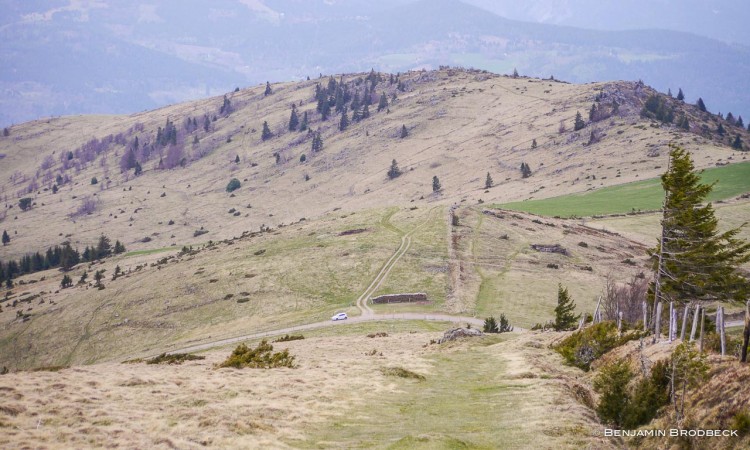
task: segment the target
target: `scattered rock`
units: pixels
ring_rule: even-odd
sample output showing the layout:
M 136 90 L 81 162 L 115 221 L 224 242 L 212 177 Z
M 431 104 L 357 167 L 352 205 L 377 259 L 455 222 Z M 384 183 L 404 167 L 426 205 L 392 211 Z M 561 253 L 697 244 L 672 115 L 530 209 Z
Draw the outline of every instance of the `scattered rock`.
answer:
M 479 330 L 472 328 L 455 328 L 457 329 L 452 329 L 445 332 L 443 337 L 437 341 L 441 343 L 453 341 L 459 338 L 470 337 L 477 337 L 485 335 Z

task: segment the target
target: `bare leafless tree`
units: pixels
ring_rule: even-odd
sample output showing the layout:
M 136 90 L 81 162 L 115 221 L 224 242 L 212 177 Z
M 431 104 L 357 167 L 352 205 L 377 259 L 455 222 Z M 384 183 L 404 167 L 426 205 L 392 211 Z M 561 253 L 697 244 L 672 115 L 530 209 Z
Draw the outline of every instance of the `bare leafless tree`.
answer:
M 617 320 L 618 312 L 622 312 L 624 321 L 632 325 L 643 319 L 642 304 L 646 297 L 650 280 L 642 273 L 638 273 L 625 283 L 620 283 L 616 282 L 612 273 L 607 276 L 602 302 L 602 306 L 603 316 L 605 320 Z

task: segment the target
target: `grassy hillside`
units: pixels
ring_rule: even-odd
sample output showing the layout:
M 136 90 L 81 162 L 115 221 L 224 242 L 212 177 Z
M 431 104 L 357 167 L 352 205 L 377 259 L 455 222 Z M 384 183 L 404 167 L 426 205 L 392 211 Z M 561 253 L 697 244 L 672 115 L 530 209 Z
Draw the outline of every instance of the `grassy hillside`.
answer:
M 546 216 L 581 217 L 608 214 L 619 214 L 636 211 L 660 210 L 664 197 L 660 179 L 652 179 L 607 187 L 583 193 L 530 201 L 505 203 L 498 206 L 504 209 L 523 211 Z M 707 201 L 728 199 L 750 191 L 750 161 L 727 166 L 706 169 L 701 176 L 702 182 L 707 184 L 716 183 Z
M 700 113 L 691 105 L 673 104 L 691 118 L 691 132 L 682 131 L 639 116 L 644 101 L 652 91 L 634 83 L 621 82 L 574 85 L 549 80 L 503 77 L 484 72 L 453 70 L 402 73 L 392 85 L 387 73 L 377 83 L 370 117 L 339 131 L 340 113 L 323 122 L 314 97 L 316 82 L 326 88 L 330 79 L 274 84 L 272 95 L 264 96 L 264 85 L 226 94 L 231 113 L 222 112 L 223 96 L 126 116 L 63 117 L 11 126 L 9 136 L 0 138 L 0 193 L 5 200 L 0 215 L 0 228 L 9 232 L 13 241 L 0 249 L 0 259 L 6 260 L 68 240 L 81 249 L 96 242 L 101 232 L 124 243 L 129 251 L 149 250 L 230 238 L 241 233 L 322 216 L 336 210 L 349 211 L 390 206 L 420 206 L 482 201 L 500 203 L 559 196 L 659 176 L 666 162 L 666 144 L 674 141 L 693 151 L 700 169 L 741 157 L 729 149 L 727 139 L 700 133 L 704 124 L 712 131 L 720 119 Z M 573 119 L 577 111 L 586 116 L 597 97 L 603 106 L 615 99 L 620 106 L 617 114 L 573 132 Z M 321 132 L 323 151 L 311 152 L 312 134 L 287 129 L 292 102 L 300 117 L 307 111 L 310 129 Z M 133 168 L 122 172 L 119 164 L 138 138 L 142 174 L 135 177 Z M 366 73 L 339 77 L 353 94 L 364 95 Z M 157 143 L 158 132 L 170 120 L 179 135 L 175 145 Z M 391 181 L 385 175 L 394 158 L 405 174 Z M 524 180 L 518 168 L 523 161 L 530 165 L 535 175 Z M 431 192 L 431 177 L 438 176 L 444 189 L 438 195 Z M 224 190 L 232 177 L 241 181 L 241 188 L 229 194 Z M 387 93 L 388 109 L 377 112 L 378 94 Z M 33 208 L 19 211 L 18 199 L 32 197 Z M 266 141 L 261 138 L 262 123 L 267 122 L 274 136 Z M 494 178 L 495 188 L 484 190 L 486 172 Z M 93 202 L 93 212 L 79 212 L 86 199 Z M 725 125 L 729 133 L 740 132 L 749 143 L 747 132 Z M 589 135 L 595 129 L 600 141 L 589 145 Z M 57 176 L 63 177 L 57 193 L 53 192 Z M 202 226 L 208 233 L 199 237 L 193 236 Z M 410 135 L 399 138 L 404 125 Z M 185 126 L 189 118 L 198 128 Z

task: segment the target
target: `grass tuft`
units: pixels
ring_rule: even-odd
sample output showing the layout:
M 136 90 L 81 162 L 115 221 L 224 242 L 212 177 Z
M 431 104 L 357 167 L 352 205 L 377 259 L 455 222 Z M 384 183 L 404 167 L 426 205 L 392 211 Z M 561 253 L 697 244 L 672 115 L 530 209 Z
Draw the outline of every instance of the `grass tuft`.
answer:
M 385 367 L 380 370 L 384 375 L 410 379 L 415 379 L 419 381 L 422 381 L 426 380 L 426 377 L 422 375 L 400 367 Z

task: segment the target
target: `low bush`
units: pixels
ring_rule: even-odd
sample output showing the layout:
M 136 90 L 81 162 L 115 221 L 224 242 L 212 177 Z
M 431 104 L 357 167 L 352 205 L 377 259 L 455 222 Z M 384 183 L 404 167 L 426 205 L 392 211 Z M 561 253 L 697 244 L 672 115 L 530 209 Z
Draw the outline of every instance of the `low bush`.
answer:
M 305 339 L 303 335 L 290 335 L 286 335 L 281 337 L 273 341 L 274 342 L 286 342 Z
M 367 335 L 368 338 L 387 337 L 388 337 L 388 333 L 384 332 L 379 332 L 375 333 L 372 333 Z
M 146 361 L 147 364 L 181 364 L 186 361 L 197 360 L 204 360 L 206 357 L 190 354 L 181 353 L 169 354 L 163 353 L 160 355 L 147 360 Z
M 591 326 L 575 333 L 566 338 L 553 348 L 564 357 L 567 363 L 580 368 L 586 371 L 590 369 L 591 363 L 612 349 L 617 347 L 631 340 L 637 339 L 642 336 L 640 332 L 631 332 L 618 336 L 616 323 L 610 321 L 606 321 Z
M 244 343 L 239 345 L 225 361 L 218 365 L 219 368 L 229 367 L 238 368 L 261 368 L 265 369 L 286 367 L 289 368 L 295 368 L 295 357 L 289 354 L 287 350 L 274 353 L 273 346 L 263 339 L 256 348 L 250 348 Z
M 240 188 L 242 186 L 241 185 L 240 181 L 236 178 L 232 178 L 226 187 L 226 192 L 230 193 Z

